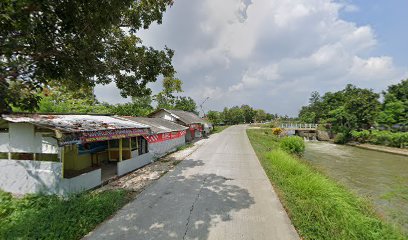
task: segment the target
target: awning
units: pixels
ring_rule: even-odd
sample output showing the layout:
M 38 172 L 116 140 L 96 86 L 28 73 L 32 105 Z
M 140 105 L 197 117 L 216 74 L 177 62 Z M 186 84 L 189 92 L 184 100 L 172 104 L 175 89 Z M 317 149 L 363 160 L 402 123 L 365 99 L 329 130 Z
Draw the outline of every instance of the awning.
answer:
M 104 130 L 84 132 L 68 133 L 63 133 L 61 137 L 58 142 L 59 146 L 62 146 L 74 144 L 80 144 L 94 142 L 104 141 L 116 139 L 128 138 L 138 136 L 146 135 L 150 134 L 149 129 L 143 129 L 137 128 L 135 129 L 116 129 Z

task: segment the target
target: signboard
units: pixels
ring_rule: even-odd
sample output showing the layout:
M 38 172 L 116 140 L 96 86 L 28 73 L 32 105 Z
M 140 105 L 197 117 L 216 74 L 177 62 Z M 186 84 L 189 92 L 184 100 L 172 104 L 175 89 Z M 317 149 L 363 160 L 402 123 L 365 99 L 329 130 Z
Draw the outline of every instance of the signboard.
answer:
M 72 133 L 68 134 L 64 134 L 59 141 L 59 145 L 61 146 L 73 144 L 78 144 L 94 142 L 111 140 L 116 139 L 126 138 L 144 135 L 149 134 L 149 129 L 111 129 L 109 130 L 105 130 L 85 132 Z
M 202 131 L 202 125 L 200 124 L 192 124 L 189 126 L 190 130 L 197 130 Z
M 151 135 L 144 136 L 148 143 L 156 143 L 165 141 L 174 139 L 179 138 L 186 135 L 186 131 L 184 129 L 183 131 L 168 133 L 163 133 L 159 134 Z

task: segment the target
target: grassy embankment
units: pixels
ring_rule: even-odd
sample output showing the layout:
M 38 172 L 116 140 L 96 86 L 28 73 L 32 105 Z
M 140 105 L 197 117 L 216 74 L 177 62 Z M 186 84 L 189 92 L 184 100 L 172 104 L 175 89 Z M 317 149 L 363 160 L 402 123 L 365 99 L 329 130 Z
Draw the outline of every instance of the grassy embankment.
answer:
M 271 134 L 265 134 L 265 130 L 247 130 L 248 136 L 255 151 L 266 173 L 277 191 L 284 206 L 287 210 L 292 222 L 302 238 L 308 239 L 405 239 L 405 237 L 397 230 L 379 218 L 375 213 L 369 203 L 357 197 L 349 191 L 324 175 L 302 160 L 279 149 L 278 139 Z
M 0 192 L 0 239 L 79 239 L 92 230 L 98 225 L 114 213 L 130 200 L 130 195 L 125 191 L 119 190 L 96 193 L 94 192 L 88 192 L 84 193 L 64 199 L 57 196 L 28 195 L 23 198 L 14 198 L 9 194 L 4 192 Z
M 226 125 L 222 126 L 214 126 L 214 128 L 212 132 L 211 132 L 212 134 L 221 132 L 227 128 L 229 127 L 229 125 Z

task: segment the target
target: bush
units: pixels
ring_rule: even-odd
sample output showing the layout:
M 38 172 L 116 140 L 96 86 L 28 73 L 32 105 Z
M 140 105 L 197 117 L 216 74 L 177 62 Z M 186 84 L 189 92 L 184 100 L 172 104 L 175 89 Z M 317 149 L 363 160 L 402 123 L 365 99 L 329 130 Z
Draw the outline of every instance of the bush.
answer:
M 362 130 L 364 131 L 352 131 L 351 134 L 355 141 L 357 141 L 361 143 L 365 143 L 369 141 L 370 137 L 370 131 L 366 130 Z
M 302 155 L 305 149 L 305 145 L 304 141 L 301 137 L 295 136 L 289 136 L 291 137 L 286 137 L 281 140 L 279 145 L 281 149 L 287 152 L 293 154 L 295 154 Z
M 371 131 L 365 130 L 363 131 L 357 132 L 359 131 L 353 131 L 352 134 L 353 138 L 357 141 L 363 143 L 368 142 L 372 144 L 383 145 L 394 147 L 398 147 L 403 148 L 408 146 L 408 133 L 406 132 L 396 132 L 375 130 Z
M 273 128 L 272 131 L 273 134 L 277 136 L 278 136 L 284 131 L 280 128 Z
M 334 143 L 339 144 L 344 144 L 348 142 L 348 139 L 347 134 L 342 133 L 338 133 L 335 137 L 334 139 Z

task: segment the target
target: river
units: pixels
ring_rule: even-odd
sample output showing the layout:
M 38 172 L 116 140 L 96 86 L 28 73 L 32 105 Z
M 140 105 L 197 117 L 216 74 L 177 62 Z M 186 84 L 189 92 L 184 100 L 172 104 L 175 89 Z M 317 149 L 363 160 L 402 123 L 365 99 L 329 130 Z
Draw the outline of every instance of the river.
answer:
M 362 197 L 367 198 L 372 202 L 378 213 L 391 223 L 396 225 L 402 228 L 404 232 L 408 233 L 408 157 L 358 148 L 349 146 L 337 145 L 325 142 L 307 142 L 304 158 L 330 177 L 333 178 Z

